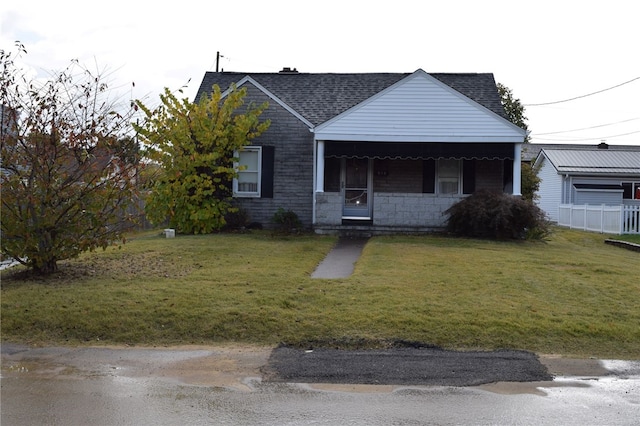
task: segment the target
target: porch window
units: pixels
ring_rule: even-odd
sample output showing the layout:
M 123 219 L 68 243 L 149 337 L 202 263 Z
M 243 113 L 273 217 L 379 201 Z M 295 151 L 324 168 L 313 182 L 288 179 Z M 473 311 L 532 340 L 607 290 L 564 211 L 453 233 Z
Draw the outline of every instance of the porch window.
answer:
M 241 151 L 237 153 L 238 162 L 235 165 L 239 175 L 233 180 L 233 191 L 235 196 L 242 197 L 260 197 L 261 184 L 262 147 L 246 147 Z
M 458 194 L 460 191 L 460 160 L 450 159 L 440 159 L 438 162 L 438 192 L 441 194 Z

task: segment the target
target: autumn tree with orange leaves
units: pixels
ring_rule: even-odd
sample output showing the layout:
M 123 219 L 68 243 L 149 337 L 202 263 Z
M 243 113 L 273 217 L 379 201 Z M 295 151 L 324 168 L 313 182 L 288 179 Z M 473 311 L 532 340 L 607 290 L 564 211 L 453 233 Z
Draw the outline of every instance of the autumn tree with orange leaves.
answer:
M 19 42 L 15 53 L 0 50 L 1 158 L 1 252 L 32 269 L 36 274 L 49 274 L 58 270 L 58 262 L 123 240 L 124 232 L 134 224 L 127 205 L 135 198 L 135 181 L 139 163 L 137 143 L 131 136 L 132 104 L 122 106 L 110 99 L 110 92 L 101 72 L 92 72 L 76 62 L 44 79 L 31 78 L 26 70 L 17 66 L 16 60 L 27 53 Z

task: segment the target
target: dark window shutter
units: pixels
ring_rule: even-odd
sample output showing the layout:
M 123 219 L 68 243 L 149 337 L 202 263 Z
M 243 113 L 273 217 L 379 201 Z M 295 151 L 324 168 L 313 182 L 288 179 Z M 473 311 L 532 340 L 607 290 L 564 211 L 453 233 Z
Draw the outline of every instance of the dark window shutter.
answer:
M 463 194 L 471 194 L 475 192 L 476 180 L 476 165 L 475 160 L 463 160 Z
M 275 147 L 271 146 L 264 146 L 262 147 L 261 190 L 261 198 L 273 198 L 274 176 L 274 167 L 275 151 Z
M 436 167 L 434 159 L 429 159 L 427 160 L 423 160 L 423 188 L 422 193 L 435 193 L 435 173 Z

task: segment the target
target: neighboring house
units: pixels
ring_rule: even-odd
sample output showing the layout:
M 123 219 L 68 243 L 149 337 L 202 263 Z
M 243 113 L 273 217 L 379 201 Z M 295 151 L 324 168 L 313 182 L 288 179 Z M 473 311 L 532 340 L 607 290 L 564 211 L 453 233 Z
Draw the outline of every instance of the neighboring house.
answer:
M 607 146 L 600 145 L 600 150 L 597 146 L 588 149 L 564 148 L 541 149 L 534 164 L 539 170 L 538 175 L 541 179 L 537 203 L 553 222 L 559 222 L 559 206 L 564 205 L 596 205 L 615 206 L 640 204 L 640 188 L 640 149 L 607 149 Z
M 251 220 L 268 226 L 273 215 L 280 207 L 295 212 L 304 224 L 320 233 L 358 231 L 374 233 L 395 232 L 423 232 L 444 226 L 447 217 L 442 213 L 457 201 L 481 188 L 520 195 L 520 164 L 521 148 L 526 132 L 507 120 L 492 74 L 429 74 L 421 70 L 412 73 L 318 74 L 302 73 L 286 68 L 278 73 L 258 73 L 206 72 L 196 97 L 197 102 L 204 93 L 210 93 L 214 84 L 225 90 L 233 83 L 247 89 L 247 103 L 268 101 L 270 105 L 261 118 L 271 120 L 270 128 L 239 153 L 240 164 L 246 166 L 234 183 L 234 195 L 239 205 L 249 213 Z
M 636 151 L 640 152 L 640 145 L 621 145 L 607 144 L 606 142 L 602 142 L 597 145 L 591 144 L 575 144 L 561 143 L 550 144 L 534 143 L 527 143 L 522 145 L 522 161 L 532 163 L 536 160 L 539 154 L 542 149 L 584 150 L 605 149 L 612 151 Z

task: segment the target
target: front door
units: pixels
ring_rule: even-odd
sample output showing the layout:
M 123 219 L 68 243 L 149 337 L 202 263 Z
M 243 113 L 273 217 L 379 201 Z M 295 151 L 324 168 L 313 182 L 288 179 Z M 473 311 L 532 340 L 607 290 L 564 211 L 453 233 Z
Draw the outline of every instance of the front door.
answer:
M 372 177 L 370 160 L 366 159 L 343 159 L 342 176 L 343 210 L 343 218 L 362 219 L 371 219 L 371 185 Z

